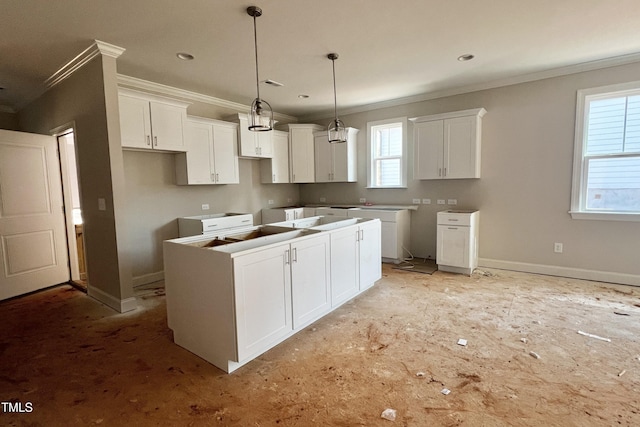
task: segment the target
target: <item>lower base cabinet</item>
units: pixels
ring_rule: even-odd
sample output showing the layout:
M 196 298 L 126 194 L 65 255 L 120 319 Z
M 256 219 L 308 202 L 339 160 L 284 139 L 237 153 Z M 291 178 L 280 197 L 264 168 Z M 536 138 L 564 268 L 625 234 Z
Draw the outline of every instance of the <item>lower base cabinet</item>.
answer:
M 334 248 L 331 232 L 287 229 L 280 234 L 266 237 L 273 243 L 245 241 L 216 246 L 209 236 L 196 236 L 164 241 L 165 282 L 168 324 L 174 333 L 174 342 L 229 373 L 240 367 L 329 312 L 337 306 L 331 296 L 338 291 L 333 288 Z M 354 224 L 347 229 L 355 254 L 350 265 L 357 267 L 350 280 L 340 282 L 347 290 L 343 302 L 369 287 L 380 278 L 380 242 L 379 221 L 361 227 Z M 367 264 L 374 272 L 362 272 Z M 371 247 L 376 247 L 376 224 L 377 228 L 377 250 L 370 251 Z M 362 239 L 367 239 L 367 245 L 361 245 Z M 225 237 L 231 241 L 233 235 Z

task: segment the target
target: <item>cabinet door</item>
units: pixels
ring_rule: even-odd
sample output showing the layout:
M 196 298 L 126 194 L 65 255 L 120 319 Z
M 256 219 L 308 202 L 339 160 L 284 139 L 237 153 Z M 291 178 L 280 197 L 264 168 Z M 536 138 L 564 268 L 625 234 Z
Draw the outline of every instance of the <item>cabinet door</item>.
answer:
M 174 105 L 158 102 L 150 101 L 150 105 L 152 132 L 152 142 L 155 149 L 175 151 L 186 151 L 183 131 L 186 120 L 186 108 Z
M 139 98 L 122 95 L 119 95 L 119 108 L 121 135 L 121 146 L 131 148 L 143 148 L 152 149 L 150 110 L 149 101 Z
M 292 310 L 291 279 L 289 259 L 289 244 L 275 247 L 236 257 L 234 262 L 235 308 L 236 320 L 238 361 L 242 361 L 260 354 L 285 337 L 292 331 Z
M 256 143 L 258 150 L 257 157 L 264 158 L 272 158 L 273 156 L 274 145 L 273 144 L 273 137 L 274 131 L 268 131 L 264 132 L 256 132 Z
M 457 178 L 479 178 L 479 170 L 476 166 L 479 154 L 477 149 L 476 126 L 477 120 L 476 115 L 456 118 L 444 120 L 444 177 L 452 179 Z
M 213 133 L 210 125 L 193 122 L 188 121 L 185 128 L 185 138 L 188 152 L 176 155 L 176 180 L 179 185 L 206 184 L 212 184 L 215 180 L 212 148 L 213 138 Z
M 293 311 L 293 329 L 298 329 L 316 320 L 331 309 L 330 288 L 330 237 L 324 233 L 313 238 L 302 240 L 291 245 L 291 263 Z
M 332 306 L 335 307 L 343 303 L 356 295 L 359 291 L 360 272 L 359 265 L 358 243 L 359 231 L 358 227 L 348 227 L 344 229 L 331 232 L 331 296 Z
M 414 179 L 441 179 L 443 176 L 443 168 L 442 163 L 443 155 L 444 125 L 443 120 L 436 120 L 427 122 L 417 123 L 414 127 Z
M 359 272 L 359 290 L 361 291 L 373 286 L 374 283 L 381 278 L 381 223 L 378 221 L 371 221 L 360 225 L 358 238 L 359 238 L 358 244 L 359 256 L 358 254 Z
M 437 225 L 437 251 L 436 258 L 437 264 L 465 268 L 469 267 L 469 256 L 470 228 L 444 225 Z
M 302 129 L 290 128 L 291 177 L 291 182 L 296 183 L 310 183 L 315 182 L 314 145 L 314 138 L 311 130 L 307 129 Z
M 273 132 L 273 156 L 271 159 L 271 173 L 273 176 L 273 183 L 289 183 L 289 134 L 282 132 Z
M 400 260 L 403 255 L 402 248 L 399 248 L 399 242 L 397 224 L 398 223 L 385 221 L 381 223 L 381 240 L 382 244 L 381 253 L 382 257 L 391 259 Z
M 314 138 L 315 150 L 315 182 L 331 182 L 333 179 L 333 144 L 329 144 L 326 137 L 322 136 L 317 136 Z
M 213 125 L 212 130 L 213 135 L 212 142 L 212 154 L 214 165 L 215 183 L 220 184 L 239 184 L 239 171 L 237 151 L 237 131 L 232 127 Z

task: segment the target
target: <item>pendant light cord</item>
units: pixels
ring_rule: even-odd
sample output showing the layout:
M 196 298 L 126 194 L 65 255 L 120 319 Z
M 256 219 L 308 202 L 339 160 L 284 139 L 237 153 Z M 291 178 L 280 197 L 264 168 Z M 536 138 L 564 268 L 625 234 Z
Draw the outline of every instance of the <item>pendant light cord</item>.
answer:
M 255 53 L 256 75 L 257 99 L 260 100 L 259 87 L 259 81 L 258 60 L 258 56 L 257 39 L 256 18 L 255 14 L 253 15 L 254 33 L 254 41 Z
M 337 102 L 336 87 L 335 68 L 335 59 L 332 59 L 333 78 L 334 98 L 334 114 L 336 122 L 338 120 L 337 111 Z

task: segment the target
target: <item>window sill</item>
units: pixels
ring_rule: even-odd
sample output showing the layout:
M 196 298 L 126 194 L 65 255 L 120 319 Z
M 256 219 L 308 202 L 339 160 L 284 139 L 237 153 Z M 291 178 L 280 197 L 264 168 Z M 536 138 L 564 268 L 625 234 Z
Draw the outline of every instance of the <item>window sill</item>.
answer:
M 569 211 L 572 219 L 585 220 L 596 220 L 617 221 L 621 221 L 640 222 L 640 214 L 636 213 L 614 212 L 595 212 L 573 211 Z

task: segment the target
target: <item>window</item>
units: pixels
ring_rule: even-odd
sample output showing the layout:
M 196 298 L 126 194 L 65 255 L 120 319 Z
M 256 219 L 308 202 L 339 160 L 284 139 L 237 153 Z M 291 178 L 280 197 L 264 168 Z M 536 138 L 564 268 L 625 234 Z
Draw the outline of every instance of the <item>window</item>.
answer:
M 369 122 L 367 127 L 368 153 L 368 188 L 405 188 L 407 184 L 406 134 L 407 118 L 397 118 L 381 121 Z
M 572 195 L 572 217 L 579 219 L 604 219 L 640 221 L 640 82 L 578 91 L 578 99 L 576 123 L 576 133 Z

